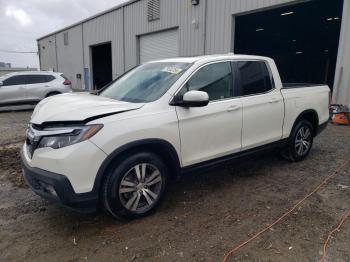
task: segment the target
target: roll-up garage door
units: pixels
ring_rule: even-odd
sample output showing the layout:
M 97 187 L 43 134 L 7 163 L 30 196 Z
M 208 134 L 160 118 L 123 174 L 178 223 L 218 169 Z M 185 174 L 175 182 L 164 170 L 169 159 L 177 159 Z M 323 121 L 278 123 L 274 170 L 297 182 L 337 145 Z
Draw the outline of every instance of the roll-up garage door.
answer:
M 140 36 L 140 64 L 148 61 L 166 58 L 177 57 L 179 53 L 178 40 L 178 30 L 169 30 L 161 32 L 155 33 Z

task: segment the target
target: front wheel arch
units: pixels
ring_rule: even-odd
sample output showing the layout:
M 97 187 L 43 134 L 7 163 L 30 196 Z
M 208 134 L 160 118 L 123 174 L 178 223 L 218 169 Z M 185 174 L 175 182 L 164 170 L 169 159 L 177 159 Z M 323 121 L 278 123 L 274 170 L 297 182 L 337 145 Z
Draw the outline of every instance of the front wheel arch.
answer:
M 168 168 L 161 158 L 153 153 L 143 152 L 135 152 L 135 154 L 130 155 L 122 160 L 114 169 L 109 170 L 101 187 L 101 203 L 109 213 L 118 219 L 131 219 L 145 216 L 155 211 L 161 202 L 166 192 L 167 177 L 169 173 Z M 152 169 L 148 170 L 147 166 L 152 167 L 158 172 L 156 173 L 152 173 Z M 138 174 L 137 176 L 134 170 L 138 166 Z M 155 179 L 153 174 L 158 175 L 159 179 Z M 144 169 L 140 167 L 142 162 L 145 167 Z M 127 182 L 127 184 L 123 184 L 123 180 Z M 143 179 L 141 174 L 145 174 Z M 147 181 L 147 177 L 152 180 Z M 135 207 L 133 202 L 137 203 Z M 134 179 L 130 179 L 133 175 Z M 124 192 L 119 191 L 124 189 Z
M 100 167 L 98 171 L 95 179 L 93 191 L 98 193 L 100 197 L 102 186 L 107 175 L 111 170 L 115 166 L 129 156 L 138 152 L 147 152 L 152 153 L 160 157 L 169 168 L 169 172 L 170 178 L 176 177 L 180 172 L 181 166 L 178 154 L 174 146 L 167 141 L 160 139 L 144 139 L 142 140 L 134 141 L 120 147 L 113 151 L 104 161 Z

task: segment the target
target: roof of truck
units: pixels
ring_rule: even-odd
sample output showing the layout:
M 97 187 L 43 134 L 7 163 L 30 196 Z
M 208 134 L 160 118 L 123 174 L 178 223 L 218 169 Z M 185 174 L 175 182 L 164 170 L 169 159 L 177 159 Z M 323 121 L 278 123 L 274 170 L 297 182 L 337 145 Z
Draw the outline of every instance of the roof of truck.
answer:
M 152 61 L 149 63 L 158 62 L 168 62 L 189 63 L 194 63 L 198 61 L 209 61 L 207 62 L 218 60 L 233 59 L 237 59 L 237 60 L 241 59 L 248 60 L 265 60 L 269 58 L 261 56 L 246 55 L 236 54 L 230 53 L 228 54 L 209 55 L 203 56 L 184 57 L 170 58 Z

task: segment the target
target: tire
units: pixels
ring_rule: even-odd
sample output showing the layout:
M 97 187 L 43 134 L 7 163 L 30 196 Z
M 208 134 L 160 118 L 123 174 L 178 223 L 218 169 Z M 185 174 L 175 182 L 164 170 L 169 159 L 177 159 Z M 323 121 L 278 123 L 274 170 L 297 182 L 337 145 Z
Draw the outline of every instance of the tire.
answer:
M 142 217 L 147 215 L 154 211 L 159 205 L 165 193 L 168 175 L 168 171 L 166 166 L 162 160 L 156 155 L 152 153 L 145 152 L 141 153 L 136 153 L 125 158 L 114 167 L 107 176 L 104 182 L 102 190 L 102 199 L 104 207 L 116 218 L 131 219 Z
M 281 151 L 281 156 L 290 161 L 297 162 L 302 160 L 306 158 L 309 154 L 313 144 L 313 127 L 309 121 L 305 120 L 300 120 L 294 128 L 290 137 L 288 145 L 284 150 Z

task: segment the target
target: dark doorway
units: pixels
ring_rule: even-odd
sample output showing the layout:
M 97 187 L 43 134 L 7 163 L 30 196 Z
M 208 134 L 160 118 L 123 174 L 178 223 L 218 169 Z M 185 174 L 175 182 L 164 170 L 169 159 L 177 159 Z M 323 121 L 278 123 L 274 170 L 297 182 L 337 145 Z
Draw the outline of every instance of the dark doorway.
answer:
M 93 88 L 94 90 L 98 90 L 100 89 L 112 81 L 112 60 L 111 43 L 105 43 L 107 44 L 103 44 L 91 47 L 92 66 L 93 78 Z
M 235 53 L 244 54 L 251 54 L 267 56 L 271 57 L 275 60 L 280 72 L 283 82 L 326 83 L 333 88 L 342 16 L 343 0 L 315 0 L 302 3 L 236 17 L 235 40 Z

